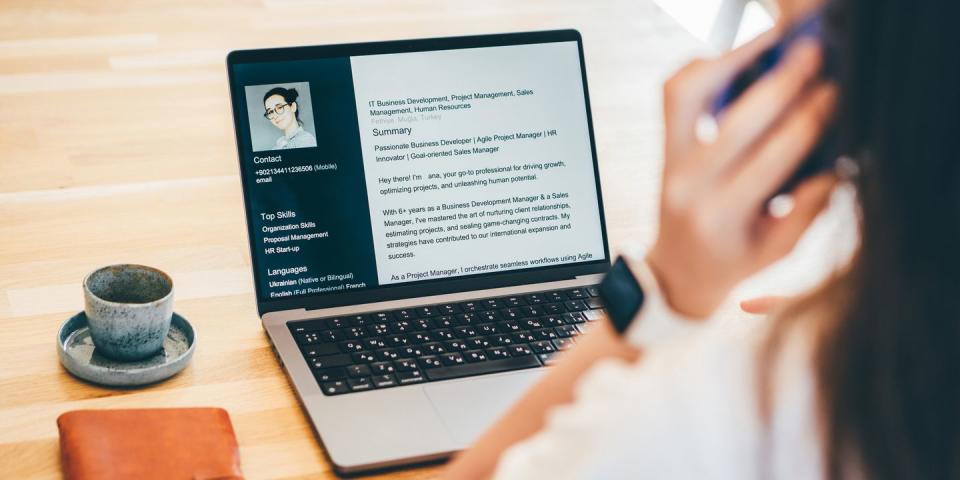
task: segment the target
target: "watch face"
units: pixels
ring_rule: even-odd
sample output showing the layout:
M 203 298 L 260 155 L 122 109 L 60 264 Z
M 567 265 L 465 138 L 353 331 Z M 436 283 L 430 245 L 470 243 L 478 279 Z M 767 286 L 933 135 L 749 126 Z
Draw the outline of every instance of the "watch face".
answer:
M 603 299 L 608 315 L 617 331 L 623 333 L 630 324 L 644 303 L 644 293 L 637 280 L 622 257 L 619 257 L 601 283 L 599 289 L 600 295 Z

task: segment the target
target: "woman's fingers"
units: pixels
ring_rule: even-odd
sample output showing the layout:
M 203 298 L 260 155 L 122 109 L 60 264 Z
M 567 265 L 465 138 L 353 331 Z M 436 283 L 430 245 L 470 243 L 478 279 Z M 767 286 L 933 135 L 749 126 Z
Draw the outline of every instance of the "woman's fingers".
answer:
M 683 68 L 664 83 L 664 115 L 668 128 L 667 145 L 693 145 L 695 140 L 695 125 L 698 118 L 703 114 L 719 92 L 723 88 L 741 71 L 745 68 L 765 50 L 773 44 L 779 34 L 771 29 L 744 45 L 715 59 L 703 59 L 694 61 Z
M 750 88 L 728 109 L 720 120 L 720 132 L 708 161 L 710 169 L 716 173 L 723 172 L 736 165 L 738 160 L 748 153 L 780 119 L 788 110 L 792 116 L 792 108 L 797 100 L 817 76 L 822 62 L 822 50 L 815 41 L 801 41 L 792 48 L 777 67 L 759 80 Z
M 766 314 L 785 301 L 787 297 L 777 296 L 763 296 L 740 301 L 740 307 L 744 312 L 754 314 Z
M 825 173 L 809 179 L 800 184 L 793 192 L 794 208 L 790 213 L 781 218 L 775 218 L 769 217 L 763 220 L 762 231 L 758 239 L 759 261 L 763 264 L 767 264 L 780 258 L 789 253 L 794 247 L 802 235 L 828 204 L 833 190 L 840 180 L 832 173 Z
M 775 193 L 807 157 L 819 141 L 834 109 L 837 93 L 836 87 L 830 84 L 821 84 L 802 97 L 800 101 L 780 125 L 768 134 L 763 141 L 748 158 L 740 163 L 725 186 L 725 190 L 732 196 L 735 202 L 753 206 L 760 206 Z

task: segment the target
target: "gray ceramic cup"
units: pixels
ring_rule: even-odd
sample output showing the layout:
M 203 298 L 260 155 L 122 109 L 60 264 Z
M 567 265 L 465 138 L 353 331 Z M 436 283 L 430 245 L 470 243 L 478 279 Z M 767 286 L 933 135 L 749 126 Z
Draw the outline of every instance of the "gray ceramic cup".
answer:
M 85 312 L 92 339 L 98 352 L 115 360 L 128 361 L 142 360 L 160 352 L 170 327 L 173 310 L 173 283 L 169 275 L 155 268 L 140 265 L 124 264 L 103 267 L 87 275 L 83 282 L 85 301 Z

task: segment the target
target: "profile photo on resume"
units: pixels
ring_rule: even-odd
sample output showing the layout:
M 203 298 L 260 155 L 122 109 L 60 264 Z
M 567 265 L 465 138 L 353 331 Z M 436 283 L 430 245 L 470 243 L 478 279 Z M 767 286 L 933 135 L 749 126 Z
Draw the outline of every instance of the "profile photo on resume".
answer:
M 249 117 L 252 148 L 254 152 L 273 150 L 305 148 L 317 146 L 309 86 L 307 82 L 248 86 L 245 89 Z

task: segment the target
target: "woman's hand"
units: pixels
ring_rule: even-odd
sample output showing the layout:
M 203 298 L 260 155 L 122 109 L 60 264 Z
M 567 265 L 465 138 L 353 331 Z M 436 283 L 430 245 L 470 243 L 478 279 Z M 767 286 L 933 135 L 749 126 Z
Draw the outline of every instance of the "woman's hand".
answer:
M 836 182 L 833 174 L 823 174 L 805 181 L 792 192 L 793 208 L 789 213 L 774 218 L 767 212 L 767 202 L 815 146 L 835 106 L 836 88 L 817 79 L 822 60 L 820 48 L 809 40 L 794 45 L 777 67 L 754 84 L 717 119 L 717 135 L 708 142 L 697 138 L 697 124 L 719 91 L 773 41 L 775 33 L 768 33 L 747 45 L 720 58 L 693 62 L 668 80 L 664 89 L 665 128 L 665 161 L 658 240 L 647 257 L 671 306 L 681 313 L 698 318 L 709 315 L 737 283 L 787 254 L 825 205 Z

